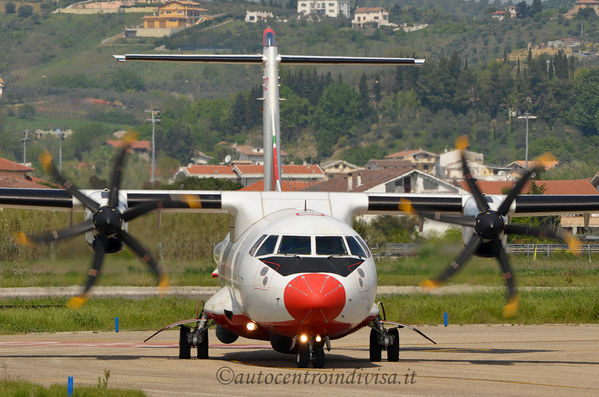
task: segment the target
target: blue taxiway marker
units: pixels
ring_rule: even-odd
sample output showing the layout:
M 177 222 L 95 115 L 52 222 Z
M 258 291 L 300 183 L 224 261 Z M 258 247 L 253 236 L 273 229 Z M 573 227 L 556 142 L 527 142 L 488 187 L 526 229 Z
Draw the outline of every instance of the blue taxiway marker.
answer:
M 118 334 L 119 330 L 119 321 L 118 317 L 115 317 L 115 332 L 117 332 Z
M 444 326 L 447 327 L 448 325 L 448 314 L 446 311 L 444 314 Z
M 68 396 L 71 397 L 73 396 L 73 391 L 74 387 L 73 382 L 73 378 L 74 377 L 70 376 L 68 378 L 68 383 L 67 388 Z

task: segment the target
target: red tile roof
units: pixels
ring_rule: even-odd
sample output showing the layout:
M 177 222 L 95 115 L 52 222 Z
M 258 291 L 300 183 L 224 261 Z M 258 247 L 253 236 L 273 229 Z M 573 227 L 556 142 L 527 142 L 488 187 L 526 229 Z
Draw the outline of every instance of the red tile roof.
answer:
M 321 168 L 317 165 L 282 165 L 282 174 L 289 175 L 325 175 Z M 234 166 L 243 174 L 254 174 L 263 175 L 264 171 L 264 165 L 254 165 L 238 164 Z
M 191 175 L 225 175 L 236 176 L 236 173 L 233 171 L 233 167 L 229 165 L 190 165 L 187 167 L 185 167 Z
M 0 188 L 21 188 L 44 189 L 49 189 L 49 187 L 37 183 L 33 181 L 35 180 L 41 181 L 36 178 L 31 180 L 23 178 L 19 178 L 8 176 L 0 176 Z
M 0 158 L 0 171 L 13 171 L 28 172 L 33 171 L 33 169 L 22 164 L 14 162 L 4 158 Z
M 544 194 L 559 195 L 572 195 L 599 194 L 599 193 L 593 186 L 588 179 L 581 179 L 577 180 L 543 180 L 533 181 L 538 185 L 546 186 Z M 490 194 L 503 194 L 502 191 L 506 186 L 509 190 L 514 185 L 514 181 L 480 181 L 479 179 L 478 184 L 480 189 L 483 193 Z M 523 195 L 528 192 L 530 188 L 530 181 L 525 187 L 522 192 Z M 469 191 L 466 181 L 460 181 L 461 186 L 465 189 Z
M 311 187 L 317 184 L 314 182 L 300 181 L 296 180 L 292 181 L 288 180 L 282 180 L 281 187 L 283 191 L 305 191 L 310 190 Z M 243 191 L 264 191 L 264 180 L 262 179 L 239 190 Z

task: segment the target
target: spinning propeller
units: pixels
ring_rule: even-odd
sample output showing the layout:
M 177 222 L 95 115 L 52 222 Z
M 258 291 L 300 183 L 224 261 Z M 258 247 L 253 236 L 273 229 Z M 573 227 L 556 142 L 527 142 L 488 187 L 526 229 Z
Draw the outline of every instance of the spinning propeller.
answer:
M 501 239 L 504 234 L 523 235 L 556 239 L 566 242 L 573 252 L 579 244 L 578 240 L 560 228 L 556 229 L 540 226 L 507 223 L 507 214 L 516 197 L 522 190 L 532 175 L 542 167 L 543 161 L 548 161 L 547 157 L 538 158 L 532 169 L 526 171 L 509 192 L 501 204 L 495 209 L 490 208 L 489 204 L 479 188 L 476 179 L 472 176 L 465 157 L 464 151 L 468 145 L 467 137 L 463 136 L 456 140 L 456 148 L 460 151 L 462 167 L 466 182 L 475 201 L 479 212 L 474 216 L 465 215 L 461 216 L 441 214 L 429 211 L 415 211 L 407 199 L 402 205 L 401 209 L 405 212 L 414 214 L 437 221 L 474 228 L 473 233 L 462 250 L 446 269 L 437 278 L 424 280 L 420 285 L 425 288 L 430 289 L 438 287 L 461 269 L 470 258 L 480 250 L 484 250 L 485 256 L 495 257 L 498 261 L 507 289 L 507 302 L 502 313 L 506 318 L 516 315 L 519 298 L 513 271 Z
M 66 305 L 72 308 L 80 308 L 89 298 L 89 291 L 96 281 L 102 269 L 104 254 L 119 251 L 123 244 L 128 246 L 147 266 L 159 282 L 159 287 L 164 293 L 168 287 L 169 283 L 167 274 L 147 249 L 136 239 L 125 230 L 125 223 L 130 221 L 154 209 L 162 207 L 161 202 L 149 202 L 121 212 L 119 208 L 119 192 L 122 181 L 123 166 L 131 140 L 126 139 L 116 158 L 108 191 L 108 201 L 104 206 L 80 191 L 73 183 L 60 174 L 53 162 L 50 153 L 46 152 L 39 157 L 45 171 L 51 174 L 66 190 L 69 194 L 79 200 L 85 208 L 91 212 L 91 216 L 82 222 L 74 226 L 40 235 L 27 235 L 21 232 L 16 234 L 16 238 L 19 243 L 32 246 L 40 244 L 47 244 L 76 236 L 93 230 L 94 238 L 92 246 L 94 252 L 92 266 L 88 272 L 87 281 L 81 294 L 72 298 Z

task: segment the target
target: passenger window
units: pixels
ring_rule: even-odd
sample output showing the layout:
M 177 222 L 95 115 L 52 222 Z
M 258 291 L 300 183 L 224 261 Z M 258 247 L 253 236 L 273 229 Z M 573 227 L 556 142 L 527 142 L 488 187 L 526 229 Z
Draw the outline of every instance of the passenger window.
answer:
M 369 251 L 368 247 L 361 237 L 358 235 L 359 236 L 355 236 L 357 240 L 360 244 L 364 250 L 367 253 L 367 257 L 370 257 L 371 255 L 370 251 Z
M 260 256 L 264 255 L 271 254 L 273 253 L 278 239 L 278 236 L 274 235 L 270 235 L 264 242 L 257 251 L 256 256 Z
M 250 255 L 253 256 L 254 256 L 257 250 L 260 245 L 264 240 L 264 239 L 268 236 L 264 234 L 258 239 L 252 247 L 250 251 Z
M 285 254 L 310 255 L 311 253 L 311 236 L 282 236 L 282 237 L 278 252 L 280 254 Z
M 352 255 L 360 256 L 366 258 L 367 254 L 366 253 L 362 247 L 358 242 L 355 237 L 351 236 L 347 236 L 346 238 Z
M 347 251 L 345 245 L 341 236 L 321 236 L 316 238 L 316 255 L 347 255 Z

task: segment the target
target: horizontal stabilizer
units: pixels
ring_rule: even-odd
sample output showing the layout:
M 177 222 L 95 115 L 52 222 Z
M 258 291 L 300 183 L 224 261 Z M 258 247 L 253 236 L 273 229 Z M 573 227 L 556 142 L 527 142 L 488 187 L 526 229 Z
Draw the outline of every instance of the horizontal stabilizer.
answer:
M 315 56 L 293 55 L 281 55 L 280 58 L 281 64 L 316 65 L 424 65 L 425 59 L 405 58 L 368 57 L 354 57 L 332 56 Z
M 261 54 L 253 55 L 201 54 L 126 54 L 124 55 L 114 55 L 115 60 L 120 62 L 131 61 L 156 61 L 179 62 L 213 63 L 236 64 L 262 64 L 264 60 Z

